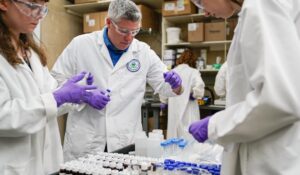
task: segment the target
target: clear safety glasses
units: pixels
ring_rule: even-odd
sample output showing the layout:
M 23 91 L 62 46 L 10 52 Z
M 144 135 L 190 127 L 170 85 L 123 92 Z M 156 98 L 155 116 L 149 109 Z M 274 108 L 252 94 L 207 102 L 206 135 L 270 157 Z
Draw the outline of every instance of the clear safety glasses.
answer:
M 202 0 L 190 0 L 200 9 L 204 9 L 204 6 L 202 4 Z
M 44 3 L 43 1 L 43 4 L 33 3 L 35 2 L 29 2 L 22 0 L 10 0 L 13 2 L 20 12 L 27 16 L 34 17 L 32 18 L 37 18 L 42 17 L 42 19 L 46 16 L 48 12 L 48 8 Z
M 139 33 L 140 29 L 140 28 L 134 30 L 124 29 L 120 28 L 113 20 L 110 20 L 114 26 L 117 32 L 122 35 L 125 36 L 130 35 L 134 37 L 135 36 Z

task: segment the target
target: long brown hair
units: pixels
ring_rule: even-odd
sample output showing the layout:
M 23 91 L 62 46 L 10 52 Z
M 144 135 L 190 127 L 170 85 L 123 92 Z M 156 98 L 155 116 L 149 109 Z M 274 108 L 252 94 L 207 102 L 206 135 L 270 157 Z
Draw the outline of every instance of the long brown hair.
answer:
M 180 56 L 176 61 L 176 66 L 180 64 L 186 64 L 193 68 L 196 68 L 196 58 L 192 51 L 193 50 L 187 49 L 180 55 Z
M 23 64 L 23 61 L 18 57 L 16 48 L 13 45 L 12 40 L 12 36 L 13 36 L 9 29 L 4 22 L 2 18 L 2 13 L 0 10 L 0 54 L 2 54 L 9 63 L 13 66 L 15 66 L 19 64 Z M 43 48 L 42 43 L 40 47 L 35 41 L 32 33 L 23 34 L 22 32 L 17 40 L 18 42 L 17 44 L 23 49 L 28 52 L 30 48 L 31 49 L 35 52 L 36 52 L 40 59 L 42 66 L 46 66 L 47 62 L 47 58 L 44 47 Z M 44 1 L 47 2 L 48 0 Z

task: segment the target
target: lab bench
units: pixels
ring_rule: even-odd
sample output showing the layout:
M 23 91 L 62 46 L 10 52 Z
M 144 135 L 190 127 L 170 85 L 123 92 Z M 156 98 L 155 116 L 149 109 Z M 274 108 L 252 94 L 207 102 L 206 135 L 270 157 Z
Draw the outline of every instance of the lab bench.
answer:
M 148 121 L 149 117 L 153 116 L 153 129 L 161 129 L 160 122 L 160 103 L 158 102 L 144 102 L 142 105 L 142 122 L 143 130 L 147 132 L 149 131 L 148 128 Z M 199 105 L 201 119 L 207 116 L 212 115 L 217 112 L 225 109 L 225 106 L 221 105 Z
M 206 117 L 212 115 L 217 112 L 225 109 L 225 106 L 223 105 L 201 105 L 199 106 L 200 110 L 200 113 L 201 119 Z
M 143 130 L 147 132 L 148 132 L 148 120 L 150 116 L 150 113 L 154 114 L 153 115 L 153 129 L 159 129 L 160 127 L 160 119 L 159 121 L 160 114 L 159 116 L 160 110 L 160 103 L 154 102 L 156 103 L 148 102 L 144 102 L 142 105 L 142 122 Z

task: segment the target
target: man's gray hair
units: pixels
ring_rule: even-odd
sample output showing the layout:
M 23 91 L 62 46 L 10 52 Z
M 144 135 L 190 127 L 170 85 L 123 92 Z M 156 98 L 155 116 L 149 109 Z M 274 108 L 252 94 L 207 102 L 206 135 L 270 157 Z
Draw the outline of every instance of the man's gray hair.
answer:
M 118 22 L 122 19 L 123 19 L 135 22 L 140 21 L 141 21 L 142 17 L 140 10 L 136 4 L 130 0 L 115 0 L 110 3 L 108 11 L 108 17 L 113 20 L 113 21 Z

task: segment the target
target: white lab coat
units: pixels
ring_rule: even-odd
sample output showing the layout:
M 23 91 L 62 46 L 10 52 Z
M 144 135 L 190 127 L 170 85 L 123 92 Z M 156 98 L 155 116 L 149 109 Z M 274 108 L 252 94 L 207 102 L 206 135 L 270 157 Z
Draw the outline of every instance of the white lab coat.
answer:
M 300 107 L 300 82 L 299 76 L 300 54 L 300 0 L 246 0 L 241 11 L 238 24 L 228 57 L 228 80 L 227 109 L 213 115 L 209 123 L 208 130 L 209 138 L 214 140 L 225 147 L 224 157 L 222 168 L 222 175 L 237 175 L 241 174 L 246 175 L 292 175 L 299 174 L 300 170 Z
M 199 71 L 195 69 L 190 67 L 186 64 L 181 64 L 173 69 L 182 79 L 182 85 L 185 90 L 181 95 L 174 97 L 166 98 L 160 95 L 161 102 L 168 103 L 168 115 L 167 134 L 167 138 L 181 138 L 190 139 L 192 138 L 188 131 L 189 125 L 194 122 L 200 119 L 200 115 L 199 106 L 197 100 L 193 100 L 193 101 L 189 99 L 191 92 L 195 99 L 199 99 L 203 97 L 204 93 L 204 89 L 205 85 L 202 79 Z
M 167 71 L 166 67 L 155 53 L 147 44 L 134 39 L 127 52 L 124 53 L 116 65 L 113 66 L 108 50 L 103 40 L 103 31 L 99 31 L 88 34 L 75 37 L 59 57 L 52 70 L 54 76 L 63 74 L 67 76 L 78 73 L 84 70 L 90 72 L 94 75 L 94 84 L 103 90 L 107 89 L 111 89 L 110 98 L 111 100 L 103 110 L 97 110 L 87 105 L 83 110 L 70 112 L 68 116 L 67 123 L 64 146 L 64 158 L 66 161 L 71 160 L 95 151 L 103 151 L 106 143 L 108 151 L 110 152 L 128 145 L 134 142 L 136 136 L 142 134 L 141 113 L 141 107 L 145 91 L 146 81 L 150 84 L 156 92 L 162 93 L 168 96 L 175 96 L 169 84 L 165 83 L 163 77 L 163 73 Z M 135 59 L 140 63 L 140 69 L 130 72 L 127 65 Z
M 221 67 L 216 76 L 214 87 L 215 92 L 218 96 L 223 97 L 225 97 L 226 93 L 226 82 L 227 76 L 226 78 L 227 74 L 227 62 L 225 62 Z
M 57 121 L 57 109 L 56 102 L 52 94 L 52 90 L 57 87 L 57 82 L 50 74 L 47 67 L 43 67 L 37 55 L 33 51 L 30 60 L 32 71 L 26 64 L 18 65 L 14 68 L 8 63 L 4 57 L 0 55 L 0 106 L 0 175 L 46 175 L 59 171 L 59 164 L 63 162 L 62 155 L 62 149 Z

